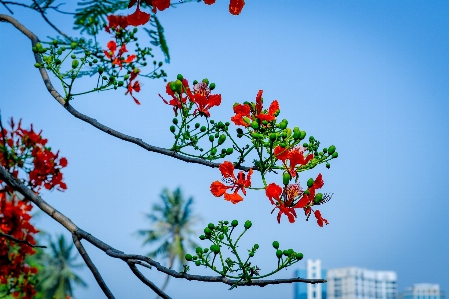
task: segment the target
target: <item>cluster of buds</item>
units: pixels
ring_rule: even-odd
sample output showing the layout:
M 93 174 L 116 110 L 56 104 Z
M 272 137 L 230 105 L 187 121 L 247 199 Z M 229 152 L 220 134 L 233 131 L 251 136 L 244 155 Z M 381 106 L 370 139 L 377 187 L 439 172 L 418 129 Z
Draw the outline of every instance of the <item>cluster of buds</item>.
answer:
M 247 257 L 243 258 L 242 254 L 237 251 L 238 243 L 243 235 L 252 227 L 252 222 L 248 220 L 244 222 L 244 229 L 234 242 L 232 238 L 232 234 L 239 223 L 236 219 L 232 221 L 219 221 L 217 226 L 210 222 L 204 229 L 204 234 L 199 237 L 202 241 L 207 240 L 212 243 L 208 248 L 196 247 L 196 254 L 186 254 L 185 258 L 187 261 L 194 262 L 197 267 L 202 265 L 211 269 L 217 273 L 225 277 L 242 281 L 250 282 L 252 280 L 258 279 L 266 277 L 294 264 L 303 258 L 303 254 L 289 249 L 283 251 L 279 249 L 279 243 L 275 240 L 272 246 L 276 249 L 277 267 L 272 271 L 267 274 L 260 275 L 259 271 L 262 270 L 256 265 L 252 265 L 251 260 L 259 248 L 259 244 L 254 244 L 248 251 Z M 224 257 L 223 248 L 226 248 L 234 257 Z M 218 262 L 215 261 L 218 256 Z

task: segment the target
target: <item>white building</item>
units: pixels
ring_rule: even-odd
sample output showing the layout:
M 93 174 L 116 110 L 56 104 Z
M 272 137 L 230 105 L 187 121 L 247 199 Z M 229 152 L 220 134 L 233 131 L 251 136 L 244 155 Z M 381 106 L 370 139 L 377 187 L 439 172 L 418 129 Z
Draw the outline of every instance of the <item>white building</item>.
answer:
M 330 269 L 327 272 L 327 299 L 396 299 L 397 293 L 397 274 L 392 271 L 376 271 L 359 268 L 351 267 L 350 268 Z
M 299 283 L 294 283 L 294 299 L 326 299 L 326 284 L 324 283 L 313 284 Z M 295 271 L 295 277 L 298 277 L 310 279 L 326 279 L 326 270 L 321 270 L 321 260 L 316 260 L 314 261 L 309 259 L 306 263 L 306 269 L 300 269 Z
M 399 294 L 398 299 L 442 299 L 446 298 L 444 292 L 440 290 L 440 288 L 438 284 L 420 283 L 421 284 L 416 284 L 412 287 L 407 288 L 405 291 Z

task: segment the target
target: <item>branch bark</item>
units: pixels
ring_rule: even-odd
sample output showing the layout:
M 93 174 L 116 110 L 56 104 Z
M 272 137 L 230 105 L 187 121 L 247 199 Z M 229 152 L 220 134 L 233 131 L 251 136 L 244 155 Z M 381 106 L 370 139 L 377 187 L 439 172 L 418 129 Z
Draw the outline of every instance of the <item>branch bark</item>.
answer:
M 56 90 L 52 84 L 47 72 L 45 68 L 39 68 L 40 74 L 49 93 L 71 114 L 75 117 L 86 122 L 87 123 L 108 134 L 120 139 L 137 145 L 148 151 L 153 152 L 172 157 L 185 162 L 199 164 L 214 168 L 219 168 L 220 163 L 211 162 L 204 159 L 189 157 L 170 150 L 148 144 L 141 139 L 124 134 L 98 122 L 97 120 L 90 117 L 79 112 L 64 99 Z M 39 41 L 38 37 L 29 30 L 14 18 L 8 15 L 0 14 L 0 21 L 5 22 L 9 22 L 30 39 L 33 47 Z M 239 165 L 236 165 L 235 168 L 240 170 L 247 171 L 251 168 L 258 171 L 257 167 L 248 167 Z M 41 64 L 42 60 L 39 55 L 35 54 L 34 53 L 35 61 Z

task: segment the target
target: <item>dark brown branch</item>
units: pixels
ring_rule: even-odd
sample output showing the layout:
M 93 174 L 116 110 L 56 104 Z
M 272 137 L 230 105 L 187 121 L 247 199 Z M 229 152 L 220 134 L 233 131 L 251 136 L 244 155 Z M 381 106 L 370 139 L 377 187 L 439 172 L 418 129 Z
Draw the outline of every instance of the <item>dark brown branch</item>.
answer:
M 108 299 L 115 299 L 114 295 L 113 295 L 102 278 L 101 275 L 87 253 L 80 240 L 76 235 L 77 234 L 72 234 L 73 241 L 75 245 L 86 264 L 89 268 L 94 276 L 98 284 Z
M 5 234 L 0 232 L 0 237 L 3 237 L 10 240 L 15 242 L 18 243 L 26 244 L 27 245 L 34 248 L 34 247 L 39 248 L 47 248 L 46 246 L 34 245 L 25 240 L 21 240 L 13 237 L 11 235 Z
M 75 233 L 78 237 L 84 239 L 110 256 L 121 259 L 127 262 L 131 260 L 139 260 L 144 262 L 162 272 L 176 278 L 206 282 L 221 282 L 229 285 L 246 286 L 258 286 L 263 287 L 270 284 L 280 284 L 298 282 L 302 282 L 314 284 L 317 283 L 326 283 L 325 279 L 310 279 L 300 278 L 265 280 L 256 280 L 249 282 L 233 280 L 222 276 L 209 276 L 193 275 L 174 271 L 165 267 L 148 257 L 134 254 L 126 254 L 118 250 L 96 238 L 89 233 L 77 227 L 71 220 L 48 204 L 39 196 L 34 193 L 23 184 L 6 171 L 3 167 L 0 167 L 0 179 L 9 185 L 15 190 L 21 193 L 26 199 L 35 203 L 38 207 L 49 215 L 68 229 L 71 233 Z
M 122 133 L 100 123 L 96 120 L 79 112 L 68 103 L 56 90 L 53 86 L 47 73 L 45 68 L 39 68 L 43 81 L 49 92 L 70 114 L 86 122 L 100 130 L 119 139 L 138 145 L 148 151 L 157 153 L 175 158 L 188 163 L 194 163 L 203 165 L 214 168 L 219 168 L 220 163 L 211 162 L 203 159 L 189 157 L 170 150 L 151 145 L 143 141 L 139 138 L 133 137 Z M 0 21 L 8 22 L 15 26 L 20 31 L 26 35 L 32 42 L 33 47 L 39 41 L 38 37 L 26 28 L 15 19 L 10 16 L 0 14 Z M 238 165 L 234 168 L 241 170 L 247 171 L 251 168 Z M 43 62 L 38 54 L 34 54 L 36 62 L 40 64 Z M 252 169 L 257 170 L 256 166 Z
M 6 5 L 9 3 L 2 1 L 0 1 L 9 12 L 9 13 L 14 14 L 12 10 Z
M 137 268 L 134 263 L 128 260 L 127 262 L 131 270 L 142 282 L 148 286 L 160 297 L 166 299 L 171 299 L 171 297 L 170 297 L 160 289 L 152 282 L 145 277 Z
M 6 6 L 6 4 L 14 5 L 23 7 L 28 8 L 34 10 L 36 10 L 37 9 L 29 5 L 22 3 L 10 1 L 0 1 L 0 2 Z M 65 3 L 61 3 L 55 6 L 47 6 L 46 9 L 52 9 L 57 12 L 62 14 L 75 15 L 75 13 L 71 12 L 67 12 L 59 10 L 59 7 Z M 7 8 L 12 15 L 14 13 L 8 8 Z
M 46 16 L 45 13 L 45 11 L 41 9 L 41 8 L 37 2 L 36 0 L 33 0 L 35 7 L 34 9 L 39 12 L 45 21 L 56 31 L 60 34 L 64 36 L 66 38 L 70 40 L 71 40 L 71 38 L 54 25 Z

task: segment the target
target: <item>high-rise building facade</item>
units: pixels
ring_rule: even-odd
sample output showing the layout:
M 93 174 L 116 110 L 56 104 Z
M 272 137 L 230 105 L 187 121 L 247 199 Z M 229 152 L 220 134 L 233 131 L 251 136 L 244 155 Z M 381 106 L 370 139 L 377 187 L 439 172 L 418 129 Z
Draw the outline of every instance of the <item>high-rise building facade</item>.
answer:
M 294 283 L 294 299 L 327 299 L 326 290 L 326 284 L 314 284 L 298 283 Z M 321 260 L 307 260 L 305 269 L 300 269 L 295 271 L 295 277 L 298 277 L 310 279 L 326 279 L 326 270 L 321 269 Z
M 396 299 L 397 293 L 397 274 L 392 271 L 376 271 L 359 268 L 351 267 L 350 268 L 330 269 L 327 272 L 327 299 Z
M 420 283 L 421 284 L 416 284 L 412 287 L 407 288 L 404 292 L 399 293 L 398 299 L 445 299 L 445 294 L 440 288 L 438 284 Z

